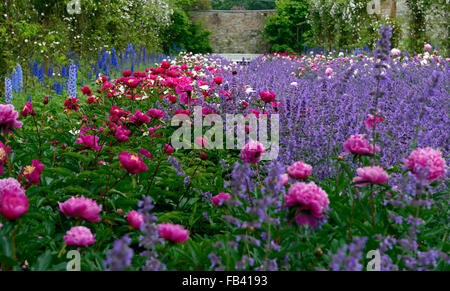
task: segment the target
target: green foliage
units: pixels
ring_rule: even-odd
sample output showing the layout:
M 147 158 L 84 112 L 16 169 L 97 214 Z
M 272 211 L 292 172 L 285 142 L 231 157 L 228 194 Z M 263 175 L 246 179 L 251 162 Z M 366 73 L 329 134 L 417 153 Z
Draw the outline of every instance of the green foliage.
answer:
M 267 41 L 271 44 L 271 51 L 291 51 L 293 50 L 298 51 L 303 48 L 303 46 L 306 42 L 306 33 L 310 30 L 310 26 L 307 24 L 306 20 L 308 4 L 306 0 L 297 1 L 289 0 L 278 0 L 276 4 L 277 11 L 275 15 L 267 19 L 266 22 L 265 33 Z

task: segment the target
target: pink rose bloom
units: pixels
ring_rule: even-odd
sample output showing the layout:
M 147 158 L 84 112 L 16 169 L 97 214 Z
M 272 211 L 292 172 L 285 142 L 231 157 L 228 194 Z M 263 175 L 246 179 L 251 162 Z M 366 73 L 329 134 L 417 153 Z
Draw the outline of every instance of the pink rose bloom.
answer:
M 38 185 L 40 184 L 40 177 L 42 173 L 45 166 L 38 160 L 32 160 L 32 165 L 29 165 L 25 167 L 24 168 L 19 176 L 19 182 L 22 178 L 24 178 L 30 183 Z
M 10 104 L 0 104 L 0 132 L 4 133 L 6 132 L 11 133 L 13 132 L 9 129 L 12 128 L 21 128 L 23 124 L 23 123 L 18 121 L 19 116 L 18 112 L 14 110 L 14 106 Z
M 296 220 L 299 225 L 304 225 L 308 224 L 312 226 L 317 226 L 317 219 L 323 218 L 323 212 L 329 204 L 328 194 L 313 182 L 308 183 L 301 182 L 297 182 L 290 187 L 288 191 L 288 195 L 285 195 L 284 198 L 286 202 L 285 206 L 297 206 L 300 213 L 296 216 Z
M 295 163 L 287 169 L 289 176 L 295 179 L 305 179 L 309 177 L 311 175 L 312 171 L 312 166 L 303 162 L 304 161 L 300 161 Z
M 82 246 L 86 247 L 95 243 L 96 242 L 95 237 L 91 232 L 89 228 L 82 226 L 75 226 L 77 227 L 72 227 L 66 234 L 64 237 L 65 243 L 67 245 Z
M 429 147 L 425 148 L 418 148 L 411 153 L 408 158 L 403 160 L 405 169 L 409 169 L 417 178 L 424 178 L 423 175 L 426 174 L 425 179 L 429 181 L 439 180 L 443 177 L 447 171 L 447 167 L 446 162 L 444 158 L 442 158 L 442 153 L 438 150 Z
M 280 180 L 278 183 L 279 184 L 285 186 L 289 181 L 289 175 L 287 174 L 282 174 L 279 176 Z
M 139 230 L 144 220 L 144 216 L 138 212 L 134 210 L 127 214 L 127 219 L 129 224 L 134 228 L 138 230 Z
M 81 137 L 76 140 L 75 145 L 78 144 L 82 145 L 86 148 L 88 149 L 92 149 L 93 151 L 97 151 L 101 149 L 103 147 L 99 146 L 98 145 L 99 136 L 86 135 L 82 135 L 82 134 L 79 136 Z
M 211 202 L 216 206 L 221 206 L 224 202 L 225 200 L 229 200 L 231 199 L 231 195 L 228 193 L 226 193 L 222 192 L 217 195 L 213 197 L 212 196 Z
M 256 141 L 249 141 L 251 142 L 247 143 L 241 151 L 241 159 L 245 162 L 249 163 L 254 164 L 258 163 L 261 159 L 263 154 L 265 153 L 265 149 L 263 145 L 260 143 Z
M 426 44 L 425 43 L 424 48 L 426 51 L 431 51 L 432 47 L 430 44 Z
M 372 184 L 386 184 L 388 181 L 389 176 L 385 170 L 378 166 L 375 166 L 371 167 L 357 168 L 357 177 L 354 177 L 353 182 L 368 182 Z M 362 184 L 358 184 L 358 186 L 364 186 L 368 184 L 364 183 Z
M 136 125 L 148 124 L 150 122 L 151 118 L 148 116 L 144 114 L 138 110 L 136 110 L 136 113 L 130 117 L 130 121 L 134 123 Z
M 371 153 L 372 154 L 374 153 L 373 149 L 374 145 L 369 144 L 369 142 L 366 138 L 366 134 L 355 134 L 357 135 L 352 135 L 344 144 L 344 149 L 348 152 L 356 154 L 367 154 Z M 376 145 L 375 148 L 375 152 L 379 152 L 380 150 Z
M 149 110 L 148 110 L 147 114 L 152 117 L 156 119 L 160 119 L 166 114 L 161 110 L 155 109 L 151 109 Z
M 99 213 L 102 209 L 102 206 L 97 204 L 94 200 L 81 196 L 80 198 L 73 197 L 63 203 L 59 203 L 59 207 L 61 212 L 70 217 L 78 217 L 87 220 L 91 222 L 96 222 L 100 221 Z
M 375 116 L 371 114 L 368 114 L 368 119 L 365 120 L 364 123 L 367 129 L 371 129 L 376 125 L 380 123 L 386 119 L 383 117 L 377 116 L 375 119 Z
M 28 199 L 23 188 L 17 180 L 12 178 L 6 179 L 0 179 L 0 212 L 5 218 L 9 220 L 13 220 L 17 219 L 23 215 L 28 211 L 29 206 Z
M 131 154 L 127 152 L 123 152 L 119 155 L 119 159 L 121 163 L 121 164 L 126 170 L 132 174 L 137 174 L 141 172 L 147 171 L 148 169 L 147 167 L 140 156 Z
M 174 151 L 173 146 L 172 148 L 169 144 L 165 144 L 163 150 L 164 153 L 168 153 L 166 154 L 172 155 Z
M 165 239 L 174 242 L 178 243 L 182 243 L 186 241 L 189 237 L 189 232 L 180 225 L 176 225 L 168 223 L 163 223 L 159 225 L 158 230 L 159 235 Z
M 274 93 L 270 91 L 263 91 L 258 93 L 261 99 L 262 100 L 267 103 L 272 102 L 274 101 L 276 97 Z
M 195 140 L 195 144 L 201 148 L 207 147 L 209 144 L 209 142 L 203 138 L 201 137 L 196 137 Z

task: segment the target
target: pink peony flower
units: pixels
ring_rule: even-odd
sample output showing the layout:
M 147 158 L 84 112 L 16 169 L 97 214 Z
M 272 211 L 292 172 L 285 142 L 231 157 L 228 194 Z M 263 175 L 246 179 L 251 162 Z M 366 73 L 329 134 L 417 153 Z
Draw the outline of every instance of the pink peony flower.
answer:
M 373 149 L 374 145 L 369 144 L 369 142 L 366 138 L 366 134 L 355 134 L 357 135 L 352 135 L 344 144 L 344 149 L 348 152 L 356 154 L 367 154 L 371 153 L 372 154 L 374 153 Z M 380 150 L 375 144 L 375 152 L 379 152 Z
M 101 149 L 103 147 L 99 146 L 98 145 L 99 136 L 86 135 L 80 134 L 80 138 L 77 139 L 75 143 L 75 145 L 78 144 L 83 146 L 87 149 L 92 149 L 93 151 L 97 151 Z M 84 148 L 83 147 L 79 147 L 82 148 Z
M 285 206 L 297 206 L 299 207 L 298 211 L 301 212 L 296 216 L 296 220 L 299 225 L 304 225 L 308 224 L 312 226 L 317 226 L 317 219 L 323 218 L 323 212 L 329 204 L 328 194 L 313 182 L 308 183 L 301 182 L 297 182 L 290 187 L 288 191 L 288 195 L 285 195 L 284 198 L 286 202 Z
M 40 177 L 42 173 L 45 166 L 45 165 L 40 162 L 39 160 L 32 160 L 32 164 L 25 167 L 24 168 L 19 176 L 19 180 L 20 182 L 22 178 L 24 178 L 30 183 L 38 185 L 40 184 Z
M 265 149 L 263 145 L 260 143 L 256 141 L 249 141 L 251 142 L 247 143 L 241 151 L 241 159 L 245 162 L 249 163 L 254 164 L 258 163 L 261 159 L 263 154 L 265 153 Z
M 82 226 L 75 226 L 77 227 L 72 227 L 66 234 L 64 237 L 65 243 L 67 245 L 82 246 L 86 247 L 95 243 L 96 242 L 95 237 L 91 232 L 89 228 Z
M 82 86 L 81 91 L 82 93 L 87 96 L 91 96 L 93 92 L 92 91 L 87 85 L 83 87 Z
M 133 74 L 132 73 L 130 70 L 127 70 L 123 71 L 123 75 L 122 73 L 123 77 L 127 78 L 125 77 L 129 77 Z
M 329 76 L 333 73 L 333 69 L 332 68 L 328 68 L 325 70 L 325 74 L 328 76 Z
M 176 225 L 168 223 L 163 223 L 159 225 L 158 230 L 159 235 L 165 239 L 174 242 L 178 243 L 182 243 L 186 241 L 189 237 L 189 232 L 180 225 Z
M 149 109 L 147 113 L 150 116 L 156 119 L 162 119 L 160 118 L 164 117 L 165 113 L 161 110 L 156 109 L 152 108 L 153 109 Z
M 274 93 L 270 91 L 263 91 L 258 93 L 261 99 L 262 100 L 267 103 L 272 102 L 274 101 L 276 97 Z
M 73 197 L 69 199 L 63 203 L 59 203 L 59 207 L 61 212 L 70 217 L 78 217 L 87 220 L 91 222 L 99 222 L 100 220 L 99 214 L 102 209 L 102 206 L 97 204 L 94 200 L 81 196 L 80 198 Z
M 196 137 L 194 142 L 195 142 L 196 145 L 201 148 L 207 147 L 209 144 L 209 142 L 203 138 L 201 137 Z
M 67 110 L 72 110 L 76 112 L 78 111 L 80 100 L 74 97 L 69 97 L 69 98 L 65 100 L 64 105 L 66 109 Z
M 312 172 L 312 166 L 303 162 L 304 161 L 300 161 L 295 163 L 287 169 L 289 176 L 295 179 L 305 179 L 309 177 L 307 176 L 310 176 Z
M 391 55 L 394 56 L 399 56 L 401 55 L 401 51 L 399 49 L 395 48 L 394 47 L 391 51 Z
M 135 111 L 137 112 L 128 119 L 136 125 L 148 124 L 150 122 L 151 118 L 145 114 L 144 114 L 138 110 Z
M 359 168 L 357 168 L 357 177 L 354 177 L 353 182 L 368 182 L 374 184 L 386 184 L 388 180 L 389 177 L 387 173 L 381 167 L 378 166 Z M 364 186 L 367 184 L 365 183 L 361 184 L 358 184 L 358 186 Z
M 364 123 L 367 129 L 371 129 L 376 125 L 380 123 L 386 119 L 383 117 L 377 116 L 375 119 L 375 116 L 371 114 L 368 114 L 368 119 L 365 120 Z
M 221 206 L 226 200 L 230 200 L 231 199 L 231 195 L 228 193 L 226 193 L 222 192 L 217 195 L 213 197 L 212 196 L 211 202 L 216 206 Z
M 141 148 L 138 153 L 142 154 L 145 157 L 149 159 L 153 158 L 152 157 L 152 156 L 149 151 L 144 148 Z
M 24 117 L 27 117 L 29 115 L 35 115 L 36 113 L 36 112 L 33 108 L 33 104 L 29 102 L 28 101 L 21 112 L 20 110 L 20 114 Z
M 425 179 L 429 181 L 439 180 L 444 176 L 447 171 L 447 167 L 446 162 L 444 158 L 442 158 L 442 153 L 438 150 L 428 147 L 426 148 L 418 148 L 411 153 L 408 158 L 403 160 L 405 169 L 409 169 L 418 179 Z
M 219 76 L 217 76 L 213 78 L 213 83 L 215 83 L 219 85 L 222 84 L 223 80 L 223 78 Z
M 289 175 L 287 174 L 281 174 L 279 177 L 280 179 L 278 183 L 279 184 L 285 186 L 289 181 Z
M 431 51 L 432 47 L 430 44 L 426 44 L 425 43 L 424 48 L 426 51 Z
M 23 124 L 23 123 L 18 121 L 19 116 L 18 112 L 14 110 L 14 106 L 9 104 L 0 104 L 0 132 L 4 133 L 6 132 L 10 133 L 13 132 L 9 129 L 12 128 L 21 128 Z
M 0 212 L 5 218 L 9 220 L 13 220 L 17 219 L 23 215 L 28 211 L 29 206 L 28 199 L 26 195 L 24 190 L 16 179 L 10 178 L 5 179 L 0 179 Z
M 147 167 L 140 156 L 131 154 L 127 152 L 123 152 L 119 155 L 119 159 L 121 163 L 121 164 L 126 170 L 132 174 L 137 174 L 141 172 L 147 171 L 148 169 Z
M 169 154 L 167 155 L 172 155 L 174 151 L 173 146 L 172 148 L 169 144 L 165 144 L 163 150 L 163 152 Z
M 10 147 L 5 147 L 5 146 L 0 140 L 0 167 L 5 164 L 8 157 L 10 153 Z M 0 177 L 2 174 L 3 173 L 0 173 Z
M 128 213 L 127 216 L 128 223 L 134 228 L 138 230 L 139 230 L 144 220 L 144 216 L 138 212 L 134 210 Z

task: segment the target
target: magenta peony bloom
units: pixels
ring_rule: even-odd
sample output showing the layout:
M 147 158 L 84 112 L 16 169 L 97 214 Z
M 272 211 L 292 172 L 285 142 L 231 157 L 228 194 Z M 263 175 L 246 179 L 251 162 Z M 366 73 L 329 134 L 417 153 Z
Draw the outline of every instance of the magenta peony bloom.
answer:
M 127 152 L 123 152 L 119 155 L 119 159 L 122 165 L 126 170 L 132 174 L 137 174 L 141 172 L 147 171 L 148 169 L 147 167 L 140 156 L 131 154 Z
M 355 134 L 357 135 L 352 135 L 344 144 L 344 149 L 348 152 L 356 154 L 372 154 L 374 153 L 373 149 L 374 145 L 369 144 L 369 142 L 366 138 L 366 134 Z M 375 144 L 375 152 L 379 152 L 380 150 Z
M 215 83 L 219 85 L 222 84 L 223 80 L 223 78 L 219 76 L 217 76 L 213 78 L 213 83 Z
M 18 121 L 19 116 L 18 112 L 14 110 L 14 106 L 9 104 L 0 104 L 0 132 L 5 133 L 5 132 L 9 133 L 13 132 L 9 129 L 12 128 L 21 128 L 23 124 L 23 123 Z
M 21 112 L 20 110 L 20 114 L 24 117 L 27 117 L 29 115 L 35 115 L 36 113 L 36 112 L 33 108 L 33 104 L 29 102 L 28 101 Z
M 311 175 L 312 171 L 312 166 L 302 161 L 300 161 L 295 163 L 287 169 L 288 171 L 289 176 L 295 179 L 305 179 L 309 177 Z
M 38 160 L 32 160 L 32 164 L 25 167 L 24 168 L 19 176 L 19 181 L 21 181 L 22 177 L 24 178 L 30 183 L 38 185 L 40 184 L 40 177 L 42 173 L 45 166 Z
M 132 131 L 128 130 L 123 126 L 118 126 L 116 130 L 114 135 L 116 139 L 120 142 L 124 142 L 129 140 L 129 136 L 128 136 L 131 132 Z
M 231 198 L 231 194 L 222 192 L 217 195 L 213 197 L 212 196 L 211 202 L 216 206 L 221 206 L 226 200 L 230 200 Z
M 357 177 L 354 177 L 353 182 L 368 182 L 374 184 L 386 184 L 388 180 L 389 177 L 387 173 L 382 168 L 378 166 L 373 166 L 375 167 L 370 167 L 358 168 L 357 171 Z M 361 184 L 356 185 L 358 186 L 364 186 L 367 184 L 365 183 Z
M 93 151 L 97 151 L 101 149 L 102 147 L 98 145 L 99 136 L 86 135 L 80 134 L 80 138 L 77 139 L 75 143 L 75 145 L 78 144 L 82 145 L 87 149 L 92 149 Z M 79 147 L 82 148 L 84 147 Z
M 82 246 L 86 247 L 95 243 L 96 242 L 95 237 L 91 232 L 89 228 L 82 226 L 75 226 L 77 227 L 72 227 L 66 234 L 64 237 L 65 243 L 67 245 Z
M 168 223 L 163 223 L 159 225 L 158 230 L 159 235 L 165 239 L 174 242 L 178 243 L 182 243 L 186 241 L 189 237 L 189 232 L 180 225 L 176 225 Z
M 82 93 L 87 96 L 91 96 L 93 92 L 92 91 L 87 85 L 83 87 L 82 86 L 81 91 Z
M 368 119 L 365 120 L 364 123 L 367 129 L 371 129 L 376 125 L 380 123 L 386 119 L 383 117 L 377 116 L 376 119 L 373 115 L 369 114 L 368 115 Z
M 5 218 L 9 220 L 13 220 L 17 219 L 23 215 L 28 211 L 29 206 L 28 199 L 26 195 L 24 190 L 16 179 L 10 178 L 5 179 L 0 179 L 0 212 Z
M 276 97 L 274 93 L 270 91 L 263 91 L 258 93 L 261 99 L 262 100 L 267 103 L 272 102 L 274 101 Z
M 5 147 L 5 146 L 0 140 L 0 166 L 1 166 L 5 164 L 8 157 L 10 153 L 10 147 Z M 0 175 L 1 177 L 1 173 Z
M 288 195 L 285 195 L 284 198 L 286 202 L 285 206 L 298 206 L 300 213 L 296 216 L 296 220 L 299 225 L 304 225 L 308 224 L 312 226 L 317 226 L 317 219 L 323 218 L 323 212 L 329 204 L 328 194 L 313 182 L 308 183 L 301 182 L 297 182 L 290 187 L 288 191 Z
M 125 70 L 124 72 L 123 70 L 123 77 L 126 77 L 124 78 L 129 77 L 132 75 L 132 72 L 129 70 Z
M 69 97 L 69 98 L 65 100 L 64 105 L 67 110 L 72 110 L 76 112 L 78 111 L 80 100 L 74 97 Z
M 142 154 L 145 157 L 149 159 L 153 158 L 152 157 L 152 156 L 149 151 L 144 148 L 141 148 L 138 153 Z
M 241 159 L 245 162 L 254 164 L 258 163 L 261 159 L 263 154 L 265 153 L 265 149 L 263 145 L 260 143 L 256 141 L 249 141 L 251 142 L 247 143 L 241 151 Z
M 150 122 L 151 118 L 148 116 L 144 114 L 138 110 L 136 110 L 136 113 L 129 118 L 131 122 L 132 122 L 136 125 L 148 124 Z
M 127 214 L 127 219 L 129 224 L 134 228 L 139 230 L 144 220 L 144 216 L 138 212 L 134 210 Z
M 100 222 L 99 212 L 102 210 L 102 206 L 97 204 L 94 200 L 82 196 L 80 198 L 73 197 L 69 199 L 63 203 L 59 203 L 59 207 L 61 212 L 70 217 L 78 217 L 87 220 L 91 222 Z
M 150 116 L 156 119 L 162 119 L 160 118 L 164 117 L 165 113 L 161 110 L 156 109 L 152 108 L 153 109 L 149 109 L 147 113 Z
M 172 148 L 169 144 L 165 144 L 163 148 L 163 152 L 169 154 L 167 155 L 172 155 L 174 151 L 173 146 Z
M 426 148 L 418 148 L 411 153 L 408 158 L 403 160 L 405 169 L 409 169 L 418 179 L 425 179 L 429 181 L 439 180 L 443 177 L 447 171 L 447 167 L 446 162 L 444 158 L 442 158 L 442 153 L 438 150 L 428 147 Z

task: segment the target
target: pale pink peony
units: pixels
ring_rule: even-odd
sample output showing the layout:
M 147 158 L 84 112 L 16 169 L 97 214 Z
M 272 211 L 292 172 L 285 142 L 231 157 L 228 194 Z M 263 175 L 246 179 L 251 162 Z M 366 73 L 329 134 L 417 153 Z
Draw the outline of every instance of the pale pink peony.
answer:
M 323 218 L 323 212 L 329 204 L 328 194 L 313 182 L 307 183 L 301 182 L 297 182 L 290 187 L 288 191 L 288 195 L 285 195 L 284 198 L 286 202 L 285 206 L 298 206 L 300 213 L 296 216 L 297 224 L 302 225 L 308 224 L 312 226 L 317 226 L 317 219 Z
M 373 129 L 374 125 L 376 125 L 380 123 L 386 119 L 383 117 L 377 116 L 375 119 L 375 116 L 371 114 L 368 114 L 368 119 L 365 120 L 364 123 L 367 129 Z
M 189 237 L 189 231 L 185 229 L 180 225 L 176 225 L 168 223 L 163 223 L 159 225 L 158 230 L 159 235 L 165 239 L 174 242 L 178 243 L 182 243 L 186 241 Z
M 97 204 L 94 200 L 87 198 L 83 197 L 77 198 L 73 197 L 63 203 L 59 203 L 59 207 L 61 212 L 70 217 L 78 217 L 92 222 L 96 222 L 100 221 L 99 213 L 102 209 L 102 206 Z
M 207 147 L 209 144 L 209 142 L 202 137 L 196 137 L 194 142 L 195 142 L 196 145 L 201 148 Z
M 289 175 L 287 174 L 281 174 L 279 177 L 280 179 L 278 183 L 279 184 L 285 186 L 289 181 Z
M 17 219 L 23 215 L 28 211 L 29 206 L 28 199 L 26 195 L 24 190 L 16 179 L 10 178 L 5 179 L 0 179 L 0 212 L 5 218 L 9 220 L 13 220 Z
M 432 47 L 430 44 L 426 44 L 425 43 L 424 48 L 426 51 L 431 51 Z
M 394 56 L 399 56 L 401 55 L 401 51 L 399 49 L 395 48 L 394 47 L 391 51 L 391 55 Z
M 89 228 L 82 226 L 75 226 L 77 227 L 72 227 L 66 234 L 64 237 L 65 243 L 67 245 L 82 246 L 86 247 L 95 243 L 96 242 L 95 237 L 91 232 Z
M 378 166 L 375 166 L 371 167 L 357 168 L 357 177 L 354 177 L 353 182 L 368 182 L 374 184 L 386 184 L 388 181 L 389 176 L 385 170 Z M 361 184 L 358 184 L 358 186 L 364 186 L 367 184 L 365 183 Z
M 352 135 L 343 145 L 345 150 L 348 152 L 356 154 L 372 154 L 374 153 L 373 149 L 374 145 L 369 143 L 369 142 L 366 138 L 366 134 L 355 134 L 357 135 Z M 375 152 L 379 152 L 380 150 L 375 144 Z
M 263 154 L 265 153 L 265 149 L 263 145 L 260 143 L 256 141 L 249 141 L 251 142 L 247 143 L 241 151 L 241 159 L 245 162 L 249 163 L 254 164 L 258 163 L 261 159 Z
M 325 72 L 326 75 L 329 76 L 333 73 L 333 69 L 331 68 L 327 68 Z
M 439 180 L 443 177 L 447 171 L 447 167 L 446 162 L 444 158 L 442 158 L 442 153 L 438 150 L 429 147 L 425 148 L 419 148 L 415 150 L 409 155 L 408 159 L 403 160 L 404 164 L 403 168 L 409 169 L 417 178 L 421 178 L 425 170 L 426 177 L 425 179 L 429 181 Z
M 0 104 L 0 132 L 4 133 L 6 132 L 11 133 L 10 127 L 11 128 L 21 128 L 23 125 L 23 123 L 18 121 L 19 116 L 18 112 L 14 110 L 14 106 L 10 104 Z
M 211 202 L 216 206 L 221 206 L 226 200 L 230 200 L 231 199 L 231 195 L 228 193 L 226 193 L 222 192 L 217 195 L 213 197 L 212 196 Z
M 127 216 L 128 223 L 134 228 L 139 230 L 144 220 L 144 216 L 138 212 L 134 210 L 128 213 Z
M 295 179 L 305 179 L 309 177 L 307 176 L 310 176 L 312 172 L 312 166 L 302 161 L 300 161 L 295 163 L 287 169 L 289 176 Z

